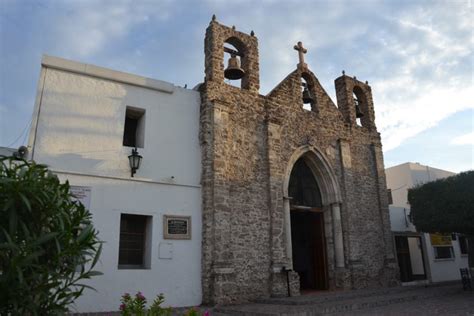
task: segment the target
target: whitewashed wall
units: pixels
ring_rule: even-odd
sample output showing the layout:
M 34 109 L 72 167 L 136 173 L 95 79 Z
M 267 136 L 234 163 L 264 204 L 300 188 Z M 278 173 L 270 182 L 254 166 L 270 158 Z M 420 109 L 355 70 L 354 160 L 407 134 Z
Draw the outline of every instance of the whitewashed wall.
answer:
M 391 226 L 391 230 L 397 232 L 416 232 L 416 228 L 410 221 L 408 217 L 410 213 L 410 207 L 399 207 L 390 205 L 389 208 L 390 220 Z
M 431 278 L 431 282 L 441 282 L 446 281 L 457 280 L 461 278 L 459 268 L 468 268 L 468 255 L 462 255 L 461 253 L 458 239 L 452 241 L 452 245 L 454 252 L 454 258 L 450 259 L 435 259 L 435 255 L 431 242 L 429 234 L 424 234 L 427 246 L 428 252 L 427 254 L 430 262 Z
M 51 57 L 44 57 L 35 109 L 35 116 L 30 136 L 30 154 L 35 161 L 46 164 L 64 180 L 68 179 L 71 184 L 91 187 L 91 209 L 95 226 L 100 232 L 99 237 L 105 242 L 98 270 L 105 274 L 95 278 L 89 283 L 99 292 L 87 291 L 77 302 L 77 311 L 82 312 L 118 310 L 121 294 L 141 291 L 151 300 L 159 293 L 165 293 L 166 305 L 177 306 L 199 305 L 201 301 L 201 210 L 199 126 L 199 93 L 163 82 Z M 118 269 L 120 213 L 138 214 L 152 216 L 151 270 L 130 270 Z M 143 157 L 142 166 L 131 179 L 128 158 L 132 148 L 122 146 L 126 106 L 145 109 L 145 145 L 139 152 Z M 163 240 L 163 214 L 176 215 L 188 215 L 192 217 L 192 240 Z M 171 259 L 158 259 L 158 249 L 161 242 L 172 243 L 173 255 Z

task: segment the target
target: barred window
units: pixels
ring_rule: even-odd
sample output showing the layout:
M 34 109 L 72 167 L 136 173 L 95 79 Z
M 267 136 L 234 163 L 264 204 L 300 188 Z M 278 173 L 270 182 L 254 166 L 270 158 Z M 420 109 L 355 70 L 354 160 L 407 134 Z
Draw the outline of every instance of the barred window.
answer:
M 150 231 L 148 223 L 151 223 L 151 216 L 125 214 L 121 214 L 119 249 L 119 269 L 147 269 L 147 240 L 149 240 Z
M 460 251 L 462 255 L 467 255 L 468 253 L 468 242 L 466 236 L 460 235 L 459 234 L 458 239 L 459 243 Z

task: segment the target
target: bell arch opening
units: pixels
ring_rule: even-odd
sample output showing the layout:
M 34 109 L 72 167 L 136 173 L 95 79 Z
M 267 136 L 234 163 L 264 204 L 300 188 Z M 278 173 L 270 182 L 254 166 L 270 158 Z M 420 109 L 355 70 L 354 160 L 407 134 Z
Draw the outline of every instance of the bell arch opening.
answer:
M 248 72 L 248 63 L 245 45 L 237 37 L 231 37 L 224 41 L 224 76 L 225 83 L 239 88 L 246 89 L 248 88 L 248 82 L 247 78 Z
M 355 108 L 356 118 L 356 124 L 359 126 L 364 126 L 363 116 L 364 117 L 365 116 L 364 112 L 366 111 L 367 105 L 365 95 L 363 91 L 360 87 L 356 86 L 355 86 L 353 90 L 353 99 Z
M 316 97 L 314 91 L 314 86 L 313 79 L 308 73 L 304 72 L 301 75 L 301 86 L 303 105 L 303 109 L 316 112 L 317 110 L 317 102 Z

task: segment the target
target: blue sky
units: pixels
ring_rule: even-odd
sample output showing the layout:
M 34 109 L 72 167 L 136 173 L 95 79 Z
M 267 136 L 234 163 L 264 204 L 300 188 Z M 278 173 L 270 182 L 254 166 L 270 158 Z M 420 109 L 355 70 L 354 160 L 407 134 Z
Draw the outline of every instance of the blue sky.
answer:
M 378 128 L 382 135 L 386 167 L 410 161 L 458 172 L 474 168 L 473 19 L 473 2 L 468 0 L 434 1 L 374 1 L 366 0 L 344 1 L 287 1 L 265 0 L 260 1 L 216 0 L 190 1 L 123 1 L 119 0 L 67 1 L 0 0 L 0 146 L 17 147 L 25 142 L 33 108 L 42 54 L 48 54 L 167 81 L 192 87 L 204 79 L 203 39 L 205 30 L 214 12 L 221 23 L 235 26 L 243 32 L 254 31 L 259 40 L 260 60 L 261 94 L 266 94 L 297 66 L 297 54 L 292 47 L 299 40 L 307 47 L 306 62 L 335 101 L 334 80 L 343 70 L 363 81 L 368 80 L 372 87 Z

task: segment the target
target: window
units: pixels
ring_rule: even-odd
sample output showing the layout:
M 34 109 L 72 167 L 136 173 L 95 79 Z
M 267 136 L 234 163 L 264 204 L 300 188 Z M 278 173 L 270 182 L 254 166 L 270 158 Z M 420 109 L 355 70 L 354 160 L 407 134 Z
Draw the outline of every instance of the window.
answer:
M 432 248 L 434 248 L 435 259 L 449 259 L 454 258 L 454 256 L 453 247 L 447 246 L 437 246 Z
M 123 146 L 144 148 L 144 138 L 145 116 L 145 110 L 131 107 L 127 107 L 126 110 L 124 129 L 123 142 Z
M 468 253 L 468 242 L 466 236 L 462 235 L 459 235 L 458 238 L 459 245 L 461 254 L 463 255 L 467 255 Z
M 149 268 L 150 262 L 151 226 L 151 216 L 147 216 L 126 214 L 121 214 L 120 229 L 119 252 L 119 263 L 118 265 L 119 269 L 145 269 Z
M 452 245 L 452 235 L 450 234 L 431 233 L 430 236 L 431 245 L 433 246 L 434 253 L 435 259 L 449 259 L 454 258 L 454 253 Z
M 392 189 L 391 191 L 391 189 L 387 189 L 388 203 L 390 205 L 394 204 L 393 203 Z

